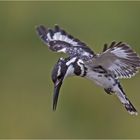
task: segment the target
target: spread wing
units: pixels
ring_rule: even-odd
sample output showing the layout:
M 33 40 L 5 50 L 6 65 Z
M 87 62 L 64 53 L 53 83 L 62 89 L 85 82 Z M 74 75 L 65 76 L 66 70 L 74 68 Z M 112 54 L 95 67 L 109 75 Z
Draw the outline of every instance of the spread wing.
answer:
M 103 53 L 99 54 L 95 59 L 93 63 L 96 65 L 100 65 L 107 70 L 111 71 L 112 72 L 116 75 L 117 78 L 130 78 L 130 77 L 135 75 L 138 70 L 139 67 L 140 69 L 140 57 L 131 49 L 129 45 L 126 44 L 121 42 L 117 43 L 116 42 L 112 42 L 108 49 L 106 46 L 106 44 L 103 51 Z
M 85 60 L 91 59 L 94 55 L 95 56 L 94 52 L 84 43 L 77 39 L 72 36 L 66 32 L 57 25 L 55 25 L 54 29 L 50 29 L 45 27 L 46 26 L 41 25 L 36 28 L 38 34 L 42 40 L 42 41 L 48 45 L 49 49 L 56 52 L 60 52 L 67 53 L 70 57 L 77 56 L 82 59 Z

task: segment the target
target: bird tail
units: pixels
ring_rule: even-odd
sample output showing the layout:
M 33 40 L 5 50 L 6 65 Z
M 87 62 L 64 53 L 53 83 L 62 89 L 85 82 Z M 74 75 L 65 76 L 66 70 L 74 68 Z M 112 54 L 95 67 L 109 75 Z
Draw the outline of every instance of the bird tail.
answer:
M 119 82 L 117 86 L 116 84 L 115 91 L 115 93 L 121 102 L 124 106 L 128 112 L 129 113 L 132 115 L 138 115 L 138 113 L 134 106 L 133 105 L 127 97 L 124 91 L 123 90 L 122 86 L 121 86 Z

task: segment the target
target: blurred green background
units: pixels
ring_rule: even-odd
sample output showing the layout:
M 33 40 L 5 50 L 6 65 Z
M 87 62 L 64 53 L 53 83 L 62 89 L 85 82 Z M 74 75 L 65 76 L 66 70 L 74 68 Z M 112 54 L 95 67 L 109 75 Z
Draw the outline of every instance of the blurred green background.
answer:
M 140 2 L 46 2 L 41 2 L 0 2 L 0 76 L 0 138 L 140 138 L 140 115 L 136 116 L 129 115 L 115 96 L 109 96 L 100 88 L 96 86 L 90 81 L 78 77 L 68 78 L 62 86 L 58 106 L 56 112 L 52 112 L 52 102 L 53 84 L 50 77 L 52 68 L 58 58 L 66 56 L 65 55 L 52 52 L 48 49 L 46 45 L 42 43 L 38 36 L 36 35 L 35 26 L 41 24 L 51 27 L 55 24 L 59 25 L 74 36 L 84 41 L 96 52 L 101 52 L 104 43 L 109 43 L 113 40 L 120 41 L 124 41 L 130 44 L 140 55 Z M 138 75 L 130 80 L 122 80 L 122 83 L 128 96 L 139 112 L 140 112 L 140 74 L 136 74 Z

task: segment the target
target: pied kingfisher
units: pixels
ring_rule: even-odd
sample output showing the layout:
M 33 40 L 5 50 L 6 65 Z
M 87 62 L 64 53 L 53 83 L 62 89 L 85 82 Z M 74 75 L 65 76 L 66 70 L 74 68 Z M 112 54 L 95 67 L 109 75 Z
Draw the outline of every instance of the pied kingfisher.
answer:
M 93 81 L 98 85 L 104 88 L 105 92 L 108 94 L 115 94 L 126 109 L 130 114 L 133 114 L 138 115 L 137 111 L 130 101 L 127 97 L 119 81 L 120 78 L 130 78 L 135 75 L 138 70 L 139 67 L 140 69 L 140 57 L 132 50 L 128 44 L 121 42 L 117 42 L 113 41 L 110 45 L 105 44 L 103 48 L 103 51 L 99 54 L 95 54 L 86 44 L 75 38 L 61 28 L 57 25 L 55 25 L 54 29 L 47 28 L 43 25 L 39 25 L 36 29 L 38 34 L 41 39 L 49 48 L 51 50 L 55 52 L 62 52 L 68 54 L 69 58 L 60 58 L 54 67 L 52 73 L 52 80 L 54 84 L 53 105 L 53 110 L 56 110 L 57 102 L 61 86 L 65 78 L 69 76 L 79 76 L 84 77 Z

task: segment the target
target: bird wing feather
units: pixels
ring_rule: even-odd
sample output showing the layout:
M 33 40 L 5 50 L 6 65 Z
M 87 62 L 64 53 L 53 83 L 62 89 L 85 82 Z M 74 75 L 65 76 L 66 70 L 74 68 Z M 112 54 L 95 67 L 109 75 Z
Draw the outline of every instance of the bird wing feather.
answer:
M 38 25 L 36 29 L 38 34 L 43 42 L 48 45 L 49 49 L 56 52 L 61 52 L 66 53 L 71 57 L 76 56 L 80 58 L 80 59 L 87 60 L 95 56 L 94 52 L 84 43 L 80 41 L 81 40 L 75 38 L 66 32 L 57 25 L 55 25 L 54 29 L 50 29 L 45 27 L 46 26 L 40 25 L 39 27 Z
M 135 75 L 138 70 L 139 67 L 140 69 L 140 58 L 131 48 L 128 44 L 120 42 L 119 43 L 113 42 L 112 42 L 110 46 L 103 52 L 96 57 L 93 61 L 93 65 L 99 65 L 103 67 L 103 68 L 112 72 L 116 75 L 117 78 L 130 78 Z

